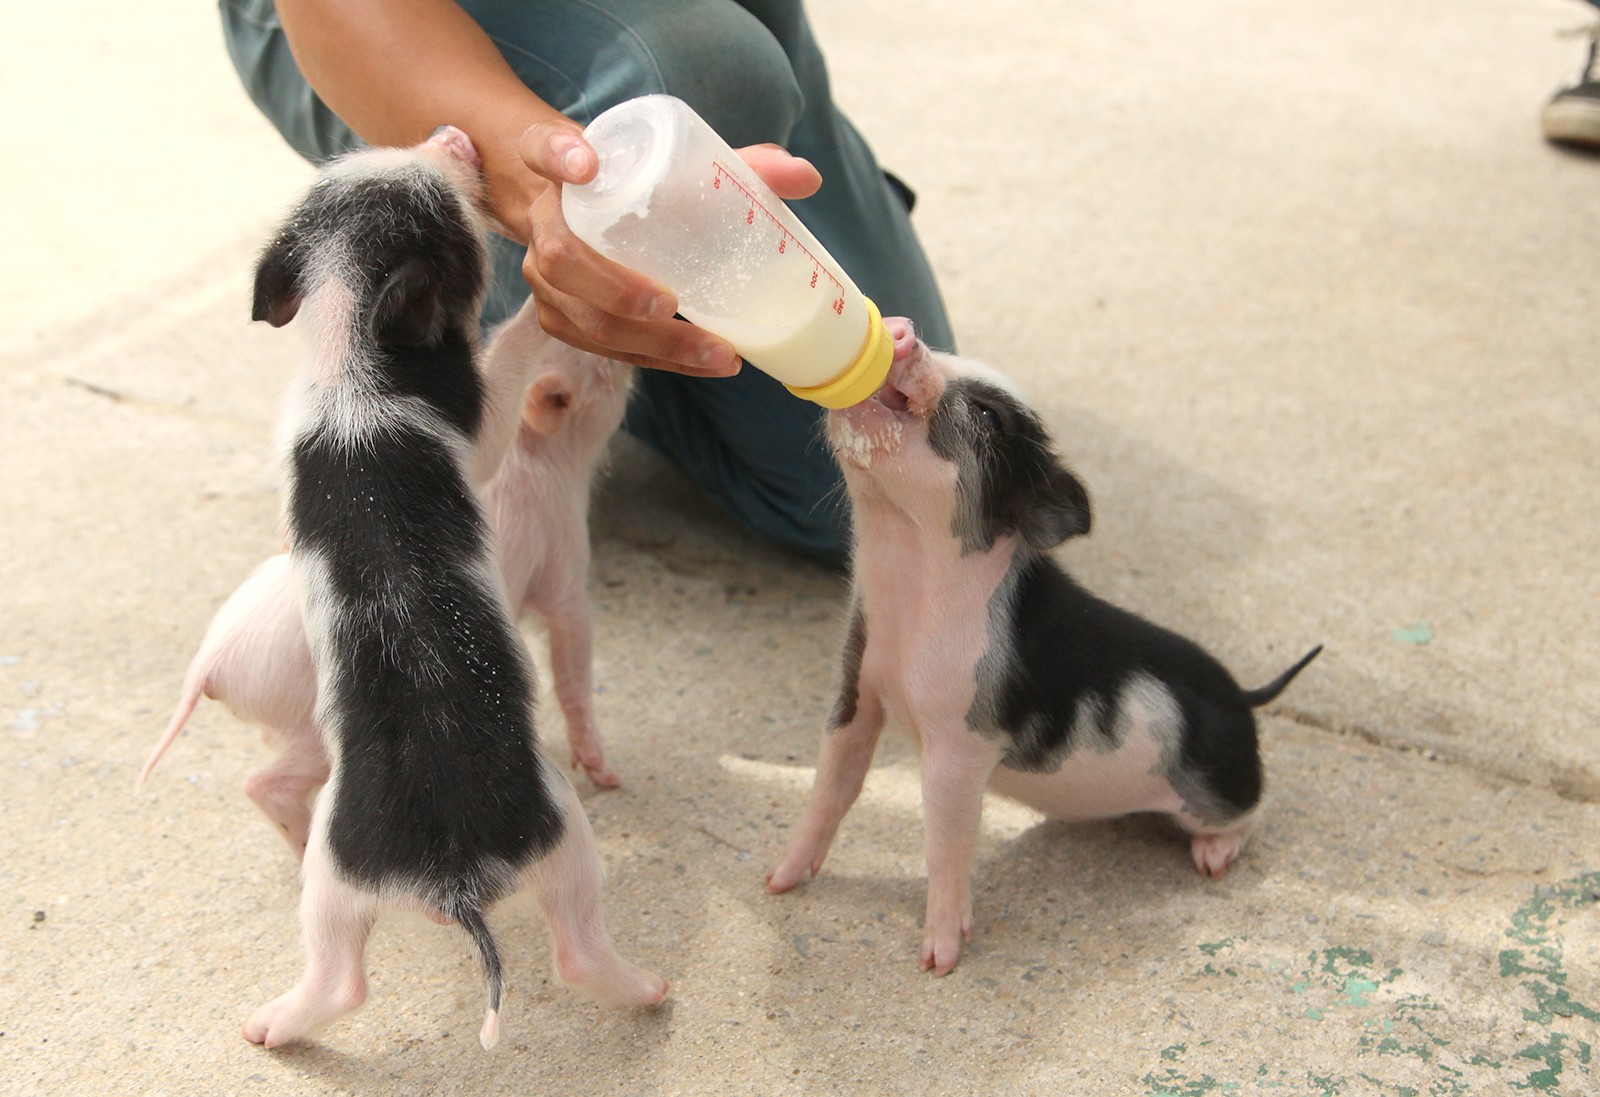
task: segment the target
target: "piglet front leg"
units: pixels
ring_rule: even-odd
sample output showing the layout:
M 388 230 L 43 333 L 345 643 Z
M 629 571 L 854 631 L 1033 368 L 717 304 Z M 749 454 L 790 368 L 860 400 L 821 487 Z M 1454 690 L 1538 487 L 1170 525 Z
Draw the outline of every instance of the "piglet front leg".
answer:
M 816 776 L 802 821 L 775 866 L 766 876 L 766 889 L 775 895 L 789 890 L 805 878 L 815 876 L 823 864 L 842 819 L 859 796 L 885 721 L 885 709 L 876 695 L 867 695 L 858 702 L 852 719 L 843 725 L 830 727 L 824 738 Z
M 864 614 L 858 603 L 854 608 L 845 645 L 841 689 L 828 724 L 812 790 L 803 819 L 778 862 L 765 878 L 768 892 L 776 894 L 790 890 L 805 877 L 817 875 L 842 820 L 859 795 L 887 716 L 880 690 L 870 677 L 863 680 L 862 669 L 866 636 Z
M 571 767 L 581 768 L 597 787 L 617 788 L 622 782 L 605 758 L 595 709 L 593 677 L 593 613 L 586 586 L 591 557 L 584 495 L 564 500 L 570 510 L 552 509 L 541 531 L 544 540 L 542 562 L 529 578 L 521 608 L 535 612 L 546 625 L 554 691 L 566 723 Z M 504 528 L 515 531 L 524 529 L 515 519 L 507 519 Z
M 554 691 L 566 721 L 571 765 L 575 768 L 581 767 L 595 785 L 606 788 L 616 788 L 621 782 L 606 760 L 595 713 L 592 668 L 592 612 L 585 592 L 581 588 L 560 603 L 536 607 L 547 625 Z
M 516 435 L 530 372 L 538 360 L 540 349 L 547 341 L 537 320 L 535 302 L 531 297 L 517 313 L 495 330 L 489 342 L 483 365 L 484 398 L 482 423 L 474 443 L 468 471 L 474 485 L 487 485 L 500 467 Z
M 922 745 L 921 767 L 928 888 L 924 938 L 921 951 L 921 968 L 942 976 L 949 973 L 958 961 L 963 940 L 970 940 L 972 929 L 970 876 L 981 816 L 984 791 L 1002 755 L 996 747 L 959 724 L 951 727 L 917 728 Z

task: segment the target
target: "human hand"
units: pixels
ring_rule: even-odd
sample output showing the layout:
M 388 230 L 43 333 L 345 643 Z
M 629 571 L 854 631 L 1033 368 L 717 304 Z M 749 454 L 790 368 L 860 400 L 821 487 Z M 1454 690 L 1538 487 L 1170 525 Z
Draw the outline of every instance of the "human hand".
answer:
M 591 181 L 598 169 L 598 159 L 573 121 L 559 119 L 531 125 L 521 139 L 520 152 L 526 166 L 549 183 L 532 201 L 527 214 L 528 251 L 522 267 L 535 299 L 538 320 L 547 333 L 580 349 L 639 366 L 663 369 L 691 376 L 729 376 L 738 371 L 741 359 L 729 343 L 690 323 L 672 318 L 678 305 L 674 294 L 648 277 L 601 256 L 571 232 L 562 216 L 560 184 Z M 795 157 L 773 144 L 741 148 L 737 154 L 784 200 L 810 197 L 821 184 L 821 176 L 808 161 Z

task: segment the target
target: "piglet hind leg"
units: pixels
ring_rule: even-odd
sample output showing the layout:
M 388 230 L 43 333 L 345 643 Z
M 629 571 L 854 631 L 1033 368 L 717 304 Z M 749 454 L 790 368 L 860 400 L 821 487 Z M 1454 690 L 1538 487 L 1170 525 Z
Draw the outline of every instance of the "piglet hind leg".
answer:
M 245 1022 L 240 1033 L 249 1041 L 269 1048 L 304 1039 L 322 1026 L 362 1006 L 367 990 L 363 959 L 365 945 L 380 908 L 375 898 L 338 880 L 330 869 L 325 851 L 313 846 L 305 859 L 305 880 L 300 909 L 307 964 L 299 983 L 288 992 L 260 1007 Z
M 616 950 L 606 926 L 601 895 L 603 868 L 590 824 L 574 791 L 560 773 L 549 773 L 546 784 L 560 808 L 565 825 L 558 844 L 524 873 L 527 884 L 531 886 L 549 924 L 554 969 L 561 984 L 583 991 L 606 1006 L 621 1008 L 657 1005 L 664 1000 L 669 986 L 661 977 L 629 963 Z
M 1253 812 L 1222 826 L 1206 826 L 1186 813 L 1179 816 L 1179 821 L 1192 832 L 1191 853 L 1197 871 L 1210 878 L 1220 878 L 1242 850 L 1257 825 L 1257 812 Z
M 329 760 L 315 726 L 307 726 L 285 733 L 285 749 L 271 764 L 246 778 L 244 791 L 286 840 L 296 857 L 303 860 L 308 844 L 311 819 L 310 800 L 313 792 L 328 780 Z
M 868 695 L 856 702 L 854 713 L 846 723 L 831 727 L 824 736 L 816 776 L 802 820 L 776 864 L 766 875 L 766 889 L 772 894 L 784 893 L 806 878 L 818 874 L 843 819 L 860 794 L 885 721 L 885 713 L 879 698 Z
M 1001 755 L 996 748 L 963 726 L 933 728 L 934 734 L 922 736 L 922 784 L 928 888 L 921 967 L 942 976 L 952 971 L 958 960 L 963 942 L 971 939 L 973 924 L 970 876 L 981 818 L 984 791 Z

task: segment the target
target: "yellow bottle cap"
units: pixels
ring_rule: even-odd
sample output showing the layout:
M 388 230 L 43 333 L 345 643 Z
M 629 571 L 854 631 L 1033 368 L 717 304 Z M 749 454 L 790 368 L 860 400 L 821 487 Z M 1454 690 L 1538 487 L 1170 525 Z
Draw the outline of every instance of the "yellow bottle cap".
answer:
M 799 387 L 785 385 L 792 394 L 830 409 L 843 409 L 864 401 L 880 388 L 887 377 L 893 358 L 893 341 L 886 329 L 879 310 L 871 298 L 865 298 L 868 314 L 868 331 L 862 347 L 854 361 L 837 377 L 821 385 Z

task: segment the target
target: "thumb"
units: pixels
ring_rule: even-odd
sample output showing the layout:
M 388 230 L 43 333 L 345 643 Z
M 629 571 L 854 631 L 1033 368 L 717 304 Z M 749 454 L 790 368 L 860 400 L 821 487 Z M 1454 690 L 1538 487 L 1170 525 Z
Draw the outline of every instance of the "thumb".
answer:
M 598 169 L 598 158 L 583 137 L 581 127 L 570 119 L 558 117 L 535 123 L 526 129 L 519 140 L 519 152 L 528 169 L 553 182 L 582 184 L 592 179 Z

